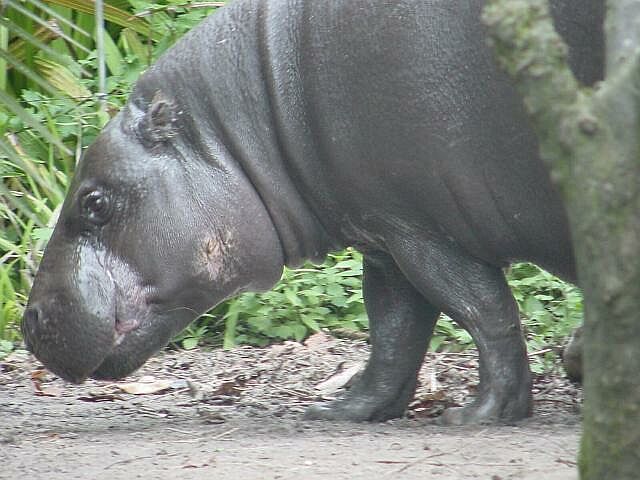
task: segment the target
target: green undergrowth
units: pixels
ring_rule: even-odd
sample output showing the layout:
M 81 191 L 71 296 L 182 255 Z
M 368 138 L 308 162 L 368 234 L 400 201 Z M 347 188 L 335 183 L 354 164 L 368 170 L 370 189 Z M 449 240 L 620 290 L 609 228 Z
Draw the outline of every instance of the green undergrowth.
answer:
M 533 371 L 537 373 L 553 368 L 559 355 L 559 350 L 573 330 L 582 323 L 583 313 L 582 295 L 580 290 L 574 285 L 562 281 L 556 277 L 532 264 L 522 263 L 512 266 L 507 273 L 507 277 L 519 307 L 525 335 L 527 342 Z

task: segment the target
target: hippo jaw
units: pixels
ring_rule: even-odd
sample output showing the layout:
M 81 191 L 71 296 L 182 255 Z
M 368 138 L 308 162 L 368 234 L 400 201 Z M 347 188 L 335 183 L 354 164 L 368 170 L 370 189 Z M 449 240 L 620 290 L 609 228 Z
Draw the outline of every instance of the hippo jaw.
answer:
M 116 379 L 124 377 L 136 370 L 150 357 L 168 343 L 173 336 L 197 316 L 191 309 L 176 310 L 152 303 L 148 295 L 138 295 L 138 301 L 132 304 L 126 296 L 116 295 L 112 302 L 114 306 L 112 315 L 100 316 L 86 310 L 81 312 L 71 307 L 77 300 L 67 300 L 63 294 L 54 292 L 46 295 L 48 300 L 36 300 L 40 296 L 33 296 L 23 318 L 22 330 L 27 348 L 52 372 L 65 380 L 75 383 L 81 383 L 89 377 L 100 379 Z
M 142 331 L 161 330 L 162 325 L 175 323 L 173 319 L 169 322 L 158 313 L 163 308 L 156 300 L 157 294 L 152 287 L 143 287 L 139 278 L 123 263 L 108 257 L 105 253 L 86 246 L 81 246 L 73 250 L 77 267 L 66 277 L 54 272 L 55 262 L 45 260 L 36 279 L 22 323 L 22 330 L 27 348 L 55 374 L 68 381 L 79 383 L 91 376 L 114 378 L 128 374 L 140 365 L 156 350 L 163 345 L 155 345 L 169 335 L 151 335 L 159 341 L 144 340 L 145 348 L 141 349 L 134 343 L 140 343 Z M 61 251 L 55 252 L 55 241 L 54 247 L 48 258 L 57 259 L 64 255 Z M 118 360 L 122 356 L 127 357 L 126 361 Z
M 199 315 L 215 304 L 244 288 L 226 261 L 224 268 L 217 263 L 214 270 L 218 275 L 213 278 L 209 270 L 197 272 L 188 278 L 167 275 L 154 282 L 147 276 L 142 276 L 121 259 L 89 246 L 73 248 L 75 261 L 64 257 L 65 244 L 54 234 L 34 283 L 22 324 L 22 330 L 27 348 L 52 372 L 69 382 L 80 383 L 90 377 L 97 379 L 120 379 L 135 371 Z M 69 275 L 60 274 L 61 263 L 77 265 Z M 211 289 L 213 280 L 218 288 Z M 184 283 L 189 285 L 185 292 Z
M 88 377 L 114 379 L 123 377 L 134 371 L 196 317 L 218 300 L 212 290 L 211 276 L 199 275 L 186 277 L 178 275 L 166 264 L 157 272 L 138 273 L 142 270 L 132 266 L 130 261 L 104 247 L 83 239 L 73 242 L 69 241 L 62 224 L 51 238 L 34 283 L 22 323 L 22 330 L 27 348 L 51 371 L 66 380 L 79 384 Z M 219 291 L 234 292 L 220 277 L 216 279 Z M 232 279 L 233 273 L 227 272 Z

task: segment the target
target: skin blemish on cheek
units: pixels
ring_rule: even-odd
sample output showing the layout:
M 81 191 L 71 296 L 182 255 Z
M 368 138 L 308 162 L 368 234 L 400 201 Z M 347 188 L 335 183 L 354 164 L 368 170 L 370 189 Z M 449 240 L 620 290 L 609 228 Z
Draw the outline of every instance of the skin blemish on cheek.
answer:
M 205 241 L 205 253 L 208 259 L 210 260 L 214 258 L 219 255 L 222 249 L 219 242 L 211 238 L 210 238 Z
M 212 281 L 220 281 L 228 273 L 229 257 L 229 249 L 233 240 L 230 230 L 223 233 L 211 235 L 206 237 L 202 240 L 198 255 L 196 256 L 197 270 L 203 273 Z

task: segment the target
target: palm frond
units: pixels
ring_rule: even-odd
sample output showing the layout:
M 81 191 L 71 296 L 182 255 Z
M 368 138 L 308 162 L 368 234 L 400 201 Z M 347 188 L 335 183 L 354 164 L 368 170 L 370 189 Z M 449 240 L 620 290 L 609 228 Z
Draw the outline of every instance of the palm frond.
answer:
M 148 23 L 144 19 L 137 17 L 126 11 L 115 7 L 110 4 L 105 4 L 104 15 L 107 21 L 123 27 L 130 28 L 138 33 L 155 41 L 161 40 L 161 32 L 153 32 Z M 46 3 L 72 9 L 79 12 L 93 15 L 95 12 L 95 1 L 71 0 L 47 0 Z
M 54 87 L 35 70 L 21 62 L 18 57 L 10 55 L 6 50 L 0 48 L 0 58 L 5 66 L 6 70 L 14 69 L 39 86 L 44 90 L 55 95 L 56 91 Z M 5 90 L 5 88 L 0 88 L 0 90 Z
M 90 76 L 89 72 L 84 69 L 70 58 L 61 54 L 44 42 L 40 40 L 37 36 L 31 33 L 14 23 L 0 17 L 0 26 L 7 28 L 11 32 L 27 42 L 32 46 L 42 51 L 59 63 L 64 65 L 74 70 L 79 70 L 83 75 Z M 50 36 L 56 38 L 60 37 L 53 23 L 48 32 Z
M 82 50 L 88 54 L 90 50 L 70 36 L 66 34 L 63 29 L 57 26 L 65 26 L 78 33 L 90 39 L 91 35 L 81 28 L 68 20 L 65 16 L 59 14 L 39 0 L 30 0 L 31 4 L 37 7 L 49 16 L 51 20 L 46 20 L 32 11 L 12 0 L 7 0 L 5 4 L 42 27 L 55 31 L 58 36 L 78 49 Z

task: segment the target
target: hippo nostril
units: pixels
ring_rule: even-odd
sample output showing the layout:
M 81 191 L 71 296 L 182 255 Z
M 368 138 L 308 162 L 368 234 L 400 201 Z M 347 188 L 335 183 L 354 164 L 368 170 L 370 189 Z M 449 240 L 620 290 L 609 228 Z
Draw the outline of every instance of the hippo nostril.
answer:
M 34 334 L 44 328 L 46 329 L 49 318 L 44 309 L 38 304 L 33 304 L 28 306 L 23 315 L 22 328 L 23 332 L 27 335 Z
M 36 326 L 43 318 L 42 313 L 39 307 L 31 305 L 27 308 L 24 313 L 23 319 L 23 323 L 27 324 L 32 327 Z
M 33 342 L 40 327 L 43 320 L 43 315 L 41 310 L 38 306 L 31 305 L 25 310 L 21 327 L 26 347 L 29 351 L 33 351 L 34 346 Z

